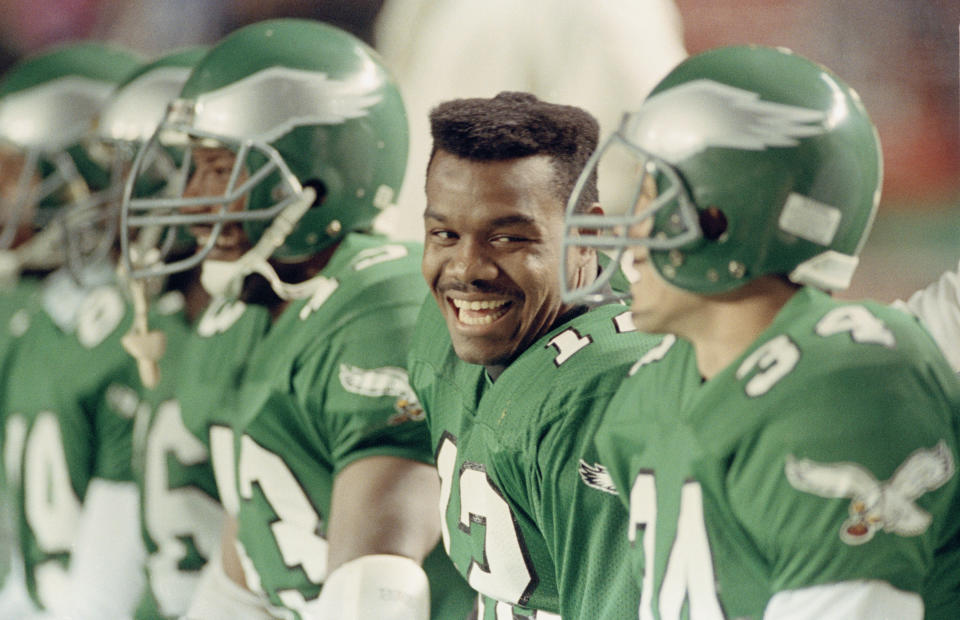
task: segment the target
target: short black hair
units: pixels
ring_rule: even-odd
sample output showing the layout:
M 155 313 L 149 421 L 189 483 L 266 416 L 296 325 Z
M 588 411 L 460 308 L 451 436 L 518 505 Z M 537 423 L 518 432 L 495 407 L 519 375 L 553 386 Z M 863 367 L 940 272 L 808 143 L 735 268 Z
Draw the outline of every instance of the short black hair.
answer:
M 455 99 L 441 103 L 431 111 L 430 118 L 433 141 L 430 163 L 439 149 L 462 158 L 477 161 L 498 161 L 538 155 L 550 156 L 554 167 L 554 191 L 564 207 L 586 163 L 597 147 L 599 131 L 598 123 L 591 114 L 578 107 L 548 103 L 540 100 L 533 94 L 521 92 L 503 92 L 492 98 Z M 595 168 L 587 180 L 575 210 L 582 213 L 598 200 L 597 177 Z

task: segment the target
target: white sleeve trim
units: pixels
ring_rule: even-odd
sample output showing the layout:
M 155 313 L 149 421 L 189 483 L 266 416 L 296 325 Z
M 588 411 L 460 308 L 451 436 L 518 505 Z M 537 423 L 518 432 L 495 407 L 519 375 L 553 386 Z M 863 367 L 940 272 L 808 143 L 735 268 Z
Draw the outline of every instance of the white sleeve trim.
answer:
M 145 582 L 143 571 L 145 552 L 140 530 L 138 489 L 133 482 L 116 482 L 94 477 L 87 488 L 70 562 L 68 600 L 62 602 L 66 607 L 54 610 L 78 620 L 108 618 L 130 618 L 135 610 Z
M 219 549 L 205 566 L 199 583 L 194 592 L 190 608 L 181 620 L 272 620 L 274 616 L 267 611 L 264 601 L 257 595 L 245 589 L 230 579 L 224 571 Z
M 885 581 L 848 581 L 779 592 L 770 599 L 763 616 L 763 620 L 923 620 L 924 608 L 921 597 L 915 593 L 898 590 Z

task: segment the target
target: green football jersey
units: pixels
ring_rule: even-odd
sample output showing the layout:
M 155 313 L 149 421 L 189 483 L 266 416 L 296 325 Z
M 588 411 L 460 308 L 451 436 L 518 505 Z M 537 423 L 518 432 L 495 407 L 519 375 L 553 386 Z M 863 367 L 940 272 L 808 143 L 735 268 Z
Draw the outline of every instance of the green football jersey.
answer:
M 627 544 L 621 535 L 628 521 L 591 440 L 605 406 L 635 361 L 662 338 L 636 333 L 626 307 L 616 304 L 595 308 L 552 330 L 515 359 L 493 383 L 482 366 L 464 363 L 455 356 L 444 319 L 432 298 L 428 298 L 420 315 L 415 347 L 410 356 L 411 383 L 426 411 L 442 487 L 441 512 L 444 547 L 458 569 L 481 596 L 480 620 L 542 616 L 545 612 L 573 619 L 635 614 L 640 596 L 627 571 Z M 609 555 L 602 564 L 593 560 L 590 549 L 602 548 Z
M 0 288 L 0 385 L 6 385 L 7 359 L 12 355 L 13 345 L 18 341 L 18 337 L 27 327 L 33 313 L 40 309 L 39 279 L 28 276 L 22 276 L 15 285 Z M 4 584 L 17 543 L 14 525 L 15 513 L 12 500 L 8 494 L 5 469 L 0 458 L 0 585 Z M 0 447 L 6 443 L 5 423 L 0 417 Z
M 23 558 L 26 583 L 32 598 L 43 608 L 64 595 L 66 572 L 85 490 L 93 477 L 114 481 L 132 481 L 131 462 L 132 419 L 138 402 L 136 368 L 119 343 L 130 321 L 127 305 L 116 287 L 109 285 L 73 290 L 70 299 L 59 298 L 69 287 L 50 288 L 59 281 L 53 274 L 44 284 L 45 309 L 55 308 L 59 323 L 47 312 L 35 312 L 16 346 L 9 365 L 3 397 L 7 436 L 4 448 L 4 460 L 14 498 L 19 543 Z
M 912 317 L 876 303 L 842 303 L 810 288 L 800 290 L 780 312 L 770 327 L 734 362 L 708 381 L 702 383 L 692 346 L 679 340 L 642 360 L 610 405 L 596 442 L 631 515 L 626 537 L 631 543 L 635 579 L 642 589 L 640 618 L 760 618 L 776 593 L 818 586 L 869 580 L 886 582 L 901 591 L 923 593 L 928 618 L 958 618 L 960 521 L 956 464 L 960 384 L 927 334 Z
M 196 322 L 193 336 L 186 341 L 179 363 L 177 388 L 183 420 L 188 430 L 205 444 L 213 461 L 217 461 L 218 446 L 225 443 L 229 452 L 222 458 L 227 462 L 232 461 L 232 426 L 237 416 L 237 400 L 249 356 L 271 327 L 270 313 L 265 307 L 232 300 L 214 299 Z M 235 513 L 236 508 L 230 497 L 221 497 L 221 502 L 229 512 Z M 236 487 L 231 484 L 223 488 Z
M 133 469 L 140 492 L 141 531 L 147 555 L 145 567 L 146 586 L 134 616 L 139 620 L 170 619 L 181 617 L 186 612 L 204 565 L 219 548 L 223 511 L 218 501 L 212 467 L 206 445 L 186 428 L 182 418 L 179 396 L 181 388 L 191 383 L 181 378 L 180 368 L 186 358 L 186 349 L 191 338 L 197 338 L 183 311 L 183 296 L 178 292 L 169 292 L 156 300 L 151 307 L 150 327 L 166 334 L 165 352 L 159 363 L 161 382 L 153 389 L 142 388 L 142 398 L 134 422 Z
M 238 543 L 248 585 L 266 596 L 271 605 L 297 614 L 304 605 L 318 596 L 326 575 L 327 542 L 324 537 L 334 478 L 343 468 L 360 459 L 381 454 L 432 463 L 429 439 L 422 413 L 409 387 L 404 366 L 416 316 L 426 290 L 419 269 L 420 247 L 407 244 L 388 244 L 382 237 L 353 234 L 343 241 L 321 273 L 324 281 L 312 297 L 289 304 L 248 358 L 234 421 L 234 459 L 229 464 L 214 453 L 219 485 L 236 476 Z M 472 595 L 449 565 L 424 563 L 431 577 L 432 611 L 435 618 L 463 618 L 472 606 Z

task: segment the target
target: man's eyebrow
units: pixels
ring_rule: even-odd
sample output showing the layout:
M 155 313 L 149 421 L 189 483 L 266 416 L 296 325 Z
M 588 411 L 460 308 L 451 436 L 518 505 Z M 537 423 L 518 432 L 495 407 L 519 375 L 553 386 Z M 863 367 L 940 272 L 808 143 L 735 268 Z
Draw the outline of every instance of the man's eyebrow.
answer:
M 441 214 L 433 210 L 428 206 L 425 210 L 423 216 L 423 220 L 429 219 L 433 219 L 441 222 L 445 222 L 447 218 Z
M 497 218 L 492 220 L 488 223 L 488 227 L 502 227 L 516 225 L 536 225 L 537 221 L 533 218 L 529 216 L 521 214 L 515 214 Z M 442 223 L 448 221 L 448 217 L 428 207 L 424 211 L 423 219 L 432 219 Z
M 536 225 L 536 220 L 530 216 L 519 214 L 507 216 L 494 219 L 490 223 L 491 227 L 496 227 L 516 225 Z

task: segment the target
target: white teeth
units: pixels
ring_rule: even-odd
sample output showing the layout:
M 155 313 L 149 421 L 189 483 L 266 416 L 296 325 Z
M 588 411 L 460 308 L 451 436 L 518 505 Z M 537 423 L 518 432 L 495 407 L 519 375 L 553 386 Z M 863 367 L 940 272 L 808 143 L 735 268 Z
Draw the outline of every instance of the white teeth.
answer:
M 461 323 L 472 326 L 489 324 L 502 316 L 505 312 L 500 312 L 494 315 L 488 315 L 472 317 L 470 316 L 460 315 L 459 319 Z
M 497 300 L 469 301 L 458 299 L 451 299 L 453 305 L 459 310 L 458 315 L 458 319 L 462 324 L 472 326 L 489 324 L 503 316 L 507 311 L 508 300 Z
M 451 300 L 456 308 L 460 309 L 473 310 L 486 310 L 498 308 L 508 303 L 507 300 L 470 301 L 456 299 Z

